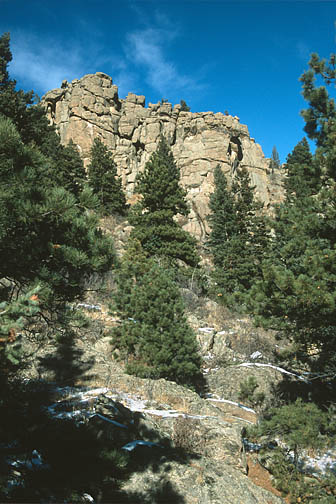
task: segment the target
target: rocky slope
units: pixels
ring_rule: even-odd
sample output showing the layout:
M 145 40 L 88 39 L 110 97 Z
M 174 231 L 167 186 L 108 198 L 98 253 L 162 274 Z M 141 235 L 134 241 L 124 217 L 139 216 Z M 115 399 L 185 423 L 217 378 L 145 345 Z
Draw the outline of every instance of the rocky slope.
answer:
M 87 165 L 89 153 L 94 138 L 99 137 L 112 151 L 128 197 L 132 201 L 136 174 L 143 169 L 150 156 L 157 146 L 160 135 L 163 134 L 169 141 L 176 161 L 181 171 L 181 183 L 187 190 L 191 211 L 188 218 L 180 222 L 184 227 L 198 238 L 203 238 L 208 230 L 206 219 L 208 198 L 213 191 L 213 170 L 219 163 L 230 181 L 238 166 L 246 166 L 258 196 L 268 206 L 279 201 L 282 195 L 280 174 L 271 174 L 269 168 L 269 160 L 265 158 L 261 148 L 250 136 L 246 125 L 240 124 L 238 117 L 210 112 L 194 113 L 181 111 L 181 105 L 173 105 L 167 102 L 145 105 L 145 97 L 129 93 L 126 99 L 119 99 L 117 86 L 113 84 L 112 78 L 100 71 L 75 80 L 70 83 L 63 81 L 61 88 L 50 91 L 43 97 L 42 102 L 50 122 L 56 125 L 63 143 L 67 143 L 72 139 L 79 149 Z
M 50 413 L 61 418 L 71 418 L 98 426 L 105 435 L 111 437 L 143 462 L 141 470 L 136 470 L 123 486 L 121 491 L 130 496 L 135 495 L 134 502 L 150 503 L 171 502 L 190 504 L 240 503 L 249 504 L 257 503 L 267 504 L 283 502 L 274 489 L 267 473 L 259 466 L 259 471 L 263 471 L 263 480 L 258 479 L 256 484 L 249 476 L 251 461 L 245 452 L 242 440 L 242 429 L 256 421 L 256 413 L 248 404 L 242 405 L 239 400 L 239 383 L 252 375 L 256 377 L 262 391 L 268 394 L 272 385 L 282 380 L 283 370 L 262 364 L 268 363 L 275 345 L 271 334 L 265 334 L 254 328 L 248 318 L 238 319 L 213 301 L 205 299 L 199 300 L 197 309 L 193 306 L 192 293 L 188 288 L 184 292 L 185 301 L 189 298 L 188 318 L 196 333 L 204 363 L 203 372 L 208 388 L 202 396 L 175 383 L 164 380 L 141 379 L 125 374 L 122 366 L 112 358 L 109 328 L 119 322 L 109 313 L 106 305 L 91 298 L 96 304 L 85 303 L 80 306 L 92 320 L 92 326 L 86 337 L 77 339 L 75 354 L 79 367 L 85 363 L 91 363 L 88 370 L 83 369 L 75 388 L 56 388 L 55 393 L 55 403 L 49 407 Z M 41 372 L 38 359 L 54 350 L 52 340 L 45 349 L 38 345 L 35 350 L 30 342 L 31 365 L 25 378 L 49 380 L 53 377 Z M 241 365 L 248 362 L 250 366 Z

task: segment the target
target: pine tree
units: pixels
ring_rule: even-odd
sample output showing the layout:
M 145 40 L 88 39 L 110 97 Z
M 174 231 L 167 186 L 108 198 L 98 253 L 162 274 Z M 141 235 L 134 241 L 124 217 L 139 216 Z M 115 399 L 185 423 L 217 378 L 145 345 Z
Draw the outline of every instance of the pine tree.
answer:
M 126 211 L 126 199 L 122 187 L 122 183 L 120 178 L 117 174 L 117 169 L 111 154 L 103 143 L 99 139 L 95 139 L 91 151 L 91 162 L 88 168 L 88 172 L 89 184 L 92 189 L 94 194 L 98 197 L 101 207 L 102 212 L 105 214 L 115 214 L 124 215 Z
M 97 217 L 84 211 L 95 204 L 89 191 L 83 191 L 78 200 L 46 175 L 45 167 L 49 161 L 35 148 L 25 146 L 14 126 L 7 120 L 0 120 L 0 172 L 1 176 L 0 191 L 1 210 L 0 215 L 0 264 L 1 275 L 13 279 L 23 285 L 29 285 L 32 281 L 45 285 L 46 291 L 51 290 L 47 298 L 56 300 L 57 298 L 70 300 L 82 295 L 85 276 L 91 272 L 107 270 L 113 259 L 112 243 L 97 230 Z
M 190 386 L 197 385 L 201 378 L 200 368 L 201 362 L 194 333 L 187 323 L 184 313 L 184 309 L 180 293 L 169 270 L 162 268 L 152 260 L 148 260 L 145 272 L 139 273 L 143 270 L 144 262 L 140 260 L 141 267 L 135 271 L 136 278 L 131 276 L 134 271 L 134 261 L 127 276 L 129 268 L 129 261 L 124 262 L 118 289 L 114 296 L 117 310 L 119 314 L 123 319 L 121 325 L 112 331 L 112 343 L 120 358 L 126 361 L 126 371 L 141 377 L 164 378 L 182 384 Z M 130 279 L 125 285 L 124 278 Z
M 278 152 L 276 148 L 276 146 L 273 146 L 272 152 L 271 165 L 272 173 L 280 168 L 280 160 Z
M 287 177 L 286 178 L 284 184 L 286 195 L 286 199 L 308 196 L 317 192 L 320 186 L 320 176 L 321 176 L 319 164 L 314 160 L 309 147 L 308 141 L 304 137 L 294 148 L 291 154 L 287 155 L 287 161 L 285 167 Z
M 89 190 L 85 189 L 76 196 L 60 184 L 59 172 L 55 169 L 57 159 L 60 163 L 62 149 L 55 131 L 46 126 L 45 118 L 41 119 L 39 110 L 31 106 L 30 95 L 15 89 L 15 81 L 10 79 L 7 68 L 12 57 L 9 46 L 9 34 L 0 37 L 0 279 L 0 303 L 9 304 L 39 287 L 39 309 L 37 314 L 30 317 L 29 331 L 41 333 L 41 324 L 49 328 L 60 323 L 59 316 L 66 308 L 66 303 L 81 297 L 85 291 L 85 280 L 89 274 L 107 271 L 114 259 L 113 243 L 98 230 L 98 220 L 92 210 L 97 203 Z M 82 167 L 81 160 L 77 157 L 78 166 Z M 38 137 L 42 133 L 43 139 Z
M 190 110 L 190 108 L 184 100 L 180 100 L 181 109 L 179 109 L 183 112 L 189 112 Z
M 157 150 L 153 153 L 144 170 L 137 178 L 135 191 L 143 197 L 131 214 L 130 221 L 133 226 L 132 237 L 140 241 L 143 248 L 151 255 L 163 256 L 173 261 L 179 259 L 192 266 L 197 266 L 199 259 L 196 250 L 196 240 L 179 226 L 174 218 L 178 214 L 188 216 L 188 206 L 186 200 L 186 192 L 180 185 L 180 172 L 174 160 L 172 152 L 165 139 L 161 137 Z
M 73 193 L 77 198 L 84 187 L 86 182 L 86 176 L 83 162 L 77 148 L 71 139 L 67 146 L 60 146 L 58 150 L 58 158 L 56 164 L 53 168 L 56 175 L 58 184 L 63 187 L 68 191 Z
M 291 453 L 293 452 L 295 466 L 298 467 L 299 457 L 303 449 L 309 447 L 320 448 L 326 443 L 326 437 L 323 435 L 326 430 L 328 422 L 327 414 L 319 409 L 315 404 L 305 403 L 299 398 L 292 404 L 283 406 L 279 408 L 271 410 L 261 424 L 259 429 L 262 436 L 265 436 L 268 441 L 273 441 L 278 437 L 285 443 Z
M 10 37 L 9 33 L 5 33 L 0 38 L 0 114 L 10 119 L 15 125 L 21 137 L 25 144 L 33 143 L 41 148 L 42 152 L 44 145 L 50 142 L 51 137 L 59 143 L 57 135 L 53 127 L 50 127 L 43 108 L 38 104 L 39 100 L 33 91 L 26 93 L 21 90 L 16 90 L 16 81 L 10 78 L 8 71 L 8 66 L 12 59 L 12 54 L 10 48 Z
M 250 184 L 250 179 L 246 169 L 238 169 L 230 190 L 225 177 L 219 165 L 214 172 L 215 182 L 215 190 L 210 199 L 209 206 L 211 213 L 208 218 L 211 230 L 207 244 L 213 256 L 215 269 L 213 274 L 219 293 L 227 300 L 227 295 L 233 295 L 238 296 L 250 288 L 252 284 L 260 274 L 260 263 L 265 254 L 268 240 L 264 219 L 259 213 L 263 205 L 254 199 L 254 189 Z
M 31 321 L 35 317 L 39 310 L 39 300 L 38 295 L 40 287 L 36 286 L 32 290 L 20 295 L 15 299 L 0 302 L 0 314 L 1 318 L 0 327 L 0 388 L 2 395 L 0 398 L 0 404 L 8 385 L 7 381 L 12 378 L 22 362 L 22 345 L 18 336 L 22 330 L 28 329 L 31 325 Z M 10 285 L 7 280 L 7 285 Z
M 254 285 L 251 294 L 252 311 L 257 315 L 257 321 L 266 326 L 283 330 L 292 342 L 296 358 L 304 361 L 319 378 L 321 398 L 325 393 L 330 394 L 330 380 L 335 380 L 336 372 L 336 361 L 333 349 L 336 344 L 336 271 L 335 267 L 336 251 L 336 193 L 333 175 L 334 130 L 332 126 L 334 111 L 333 99 L 329 99 L 326 88 L 316 88 L 314 74 L 322 72 L 324 77 L 331 82 L 334 74 L 314 55 L 311 60 L 310 65 L 312 69 L 303 75 L 304 95 L 309 101 L 311 107 L 303 113 L 307 124 L 305 129 L 311 138 L 317 140 L 317 148 L 311 163 L 307 147 L 302 142 L 289 158 L 289 169 L 294 175 L 287 185 L 293 184 L 293 188 L 283 205 L 278 208 L 273 226 L 274 232 L 272 252 L 269 258 L 262 264 L 263 278 Z M 308 173 L 313 173 L 313 177 L 307 177 Z
M 316 141 L 316 151 L 315 156 L 319 163 L 321 170 L 330 177 L 336 180 L 336 147 L 335 143 L 336 127 L 336 108 L 334 99 L 330 96 L 327 87 L 336 82 L 336 71 L 335 66 L 336 58 L 336 54 L 331 54 L 328 62 L 324 59 L 320 59 L 317 53 L 313 53 L 309 62 L 309 70 L 303 73 L 300 79 L 303 84 L 303 89 L 302 93 L 304 98 L 308 103 L 309 107 L 301 112 L 306 124 L 304 128 L 309 138 Z M 324 85 L 316 87 L 317 79 Z

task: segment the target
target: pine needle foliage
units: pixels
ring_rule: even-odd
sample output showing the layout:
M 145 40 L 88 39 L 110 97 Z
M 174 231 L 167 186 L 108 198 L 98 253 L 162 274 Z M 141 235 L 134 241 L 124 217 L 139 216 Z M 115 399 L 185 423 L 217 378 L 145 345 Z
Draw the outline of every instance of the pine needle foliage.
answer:
M 317 192 L 321 184 L 321 175 L 319 163 L 318 163 L 313 159 L 307 139 L 304 137 L 294 148 L 291 154 L 287 155 L 287 161 L 285 166 L 286 174 L 286 178 L 284 183 L 286 199 L 308 196 Z
M 101 211 L 104 215 L 115 214 L 124 215 L 126 212 L 126 199 L 122 187 L 122 183 L 120 178 L 117 173 L 117 168 L 108 149 L 100 140 L 96 138 L 91 149 L 91 161 L 88 167 L 88 176 L 89 184 L 93 192 L 97 197 L 100 203 Z
M 77 183 L 82 177 L 83 164 L 74 146 L 62 147 L 54 130 L 47 125 L 45 116 L 41 117 L 40 109 L 31 106 L 31 93 L 27 95 L 15 89 L 16 82 L 10 79 L 7 68 L 12 57 L 9 46 L 9 35 L 5 34 L 0 39 L 0 232 L 0 278 L 6 278 L 6 284 L 0 287 L 0 301 L 9 301 L 14 295 L 21 294 L 38 284 L 40 285 L 40 302 L 41 310 L 64 306 L 65 302 L 74 300 L 83 295 L 86 275 L 107 271 L 114 259 L 113 243 L 98 230 L 98 220 L 93 211 L 98 204 L 91 191 Z M 74 169 L 67 173 L 70 164 Z
M 310 153 L 306 142 L 302 141 L 288 158 L 287 165 L 288 172 L 286 200 L 276 211 L 273 227 L 273 246 L 269 257 L 262 265 L 263 277 L 254 284 L 251 292 L 250 303 L 257 322 L 265 326 L 283 330 L 293 343 L 293 350 L 297 359 L 306 363 L 319 381 L 321 390 L 324 382 L 325 392 L 329 389 L 329 400 L 335 400 L 335 395 L 330 387 L 331 379 L 333 384 L 336 377 L 336 361 L 333 349 L 336 344 L 336 272 L 335 268 L 336 252 L 336 195 L 334 175 L 334 137 L 335 129 L 333 125 L 335 113 L 334 101 L 329 95 L 325 86 L 316 88 L 315 83 L 317 77 L 323 78 L 327 85 L 335 81 L 334 58 L 330 60 L 331 67 L 326 62 L 313 55 L 309 64 L 311 68 L 302 77 L 304 96 L 309 103 L 309 108 L 302 113 L 307 123 L 305 129 L 311 139 L 316 140 L 317 148 L 313 157 Z
M 14 125 L 8 120 L 0 119 L 0 172 L 1 176 L 0 191 L 1 210 L 0 215 L 0 251 L 1 275 L 13 279 L 23 285 L 28 285 L 32 282 L 38 282 L 46 288 L 45 292 L 51 289 L 49 298 L 71 300 L 81 295 L 83 291 L 83 282 L 87 273 L 107 270 L 114 256 L 112 242 L 97 229 L 97 217 L 87 209 L 96 205 L 89 190 L 79 193 L 79 199 L 48 177 L 48 170 L 44 171 L 49 162 L 36 148 L 24 145 Z
M 23 357 L 20 333 L 28 326 L 37 314 L 39 310 L 39 303 L 38 298 L 39 286 L 36 287 L 12 300 L 0 302 L 0 387 L 3 395 L 5 392 L 7 384 L 7 380 L 12 378 L 22 362 Z M 0 405 L 2 398 L 4 397 L 0 397 Z
M 58 184 L 66 189 L 77 197 L 84 188 L 86 181 L 86 176 L 83 162 L 77 148 L 71 139 L 68 145 L 59 149 L 59 156 L 57 160 L 57 165 L 55 168 L 58 181 L 57 179 Z
M 180 172 L 174 160 L 172 152 L 166 140 L 161 137 L 158 147 L 146 164 L 144 171 L 137 177 L 135 191 L 142 196 L 141 200 L 134 208 L 129 221 L 134 227 L 132 237 L 139 240 L 144 250 L 153 256 L 162 256 L 168 258 L 174 262 L 181 260 L 191 266 L 198 266 L 199 259 L 196 249 L 196 240 L 179 226 L 175 219 L 177 215 L 187 216 L 189 211 L 186 199 L 186 191 L 180 186 Z
M 265 220 L 260 213 L 263 205 L 254 198 L 254 188 L 250 183 L 249 175 L 246 169 L 238 169 L 230 189 L 221 167 L 217 166 L 214 173 L 215 191 L 210 197 L 209 207 L 211 211 L 208 219 L 211 230 L 207 243 L 214 260 L 214 269 L 213 278 L 217 285 L 218 292 L 228 301 L 230 296 L 238 298 L 245 292 L 249 290 L 256 278 L 261 275 L 260 264 L 267 251 L 268 237 Z
M 283 495 L 287 495 L 287 501 L 294 504 L 298 502 L 319 504 L 321 502 L 327 504 L 334 502 L 336 494 L 335 477 L 331 471 L 321 472 L 318 478 L 306 477 L 305 470 L 305 456 L 308 449 L 317 451 L 327 450 L 335 433 L 335 425 L 332 425 L 332 413 L 320 409 L 315 403 L 305 402 L 299 398 L 293 403 L 284 405 L 279 408 L 269 410 L 256 427 L 248 428 L 248 435 L 260 440 L 262 444 L 259 459 L 263 465 L 265 464 L 272 475 L 277 489 L 281 491 Z
M 152 259 L 145 260 L 138 247 L 138 265 L 134 268 L 134 256 L 131 263 L 127 259 L 123 261 L 118 281 L 118 289 L 114 296 L 115 302 L 114 306 L 122 321 L 121 325 L 112 331 L 112 344 L 118 356 L 126 362 L 126 371 L 141 377 L 154 378 L 164 378 L 188 386 L 195 386 L 201 377 L 200 371 L 201 361 L 195 336 L 185 319 L 182 297 L 170 271 L 161 267 Z
M 59 139 L 53 127 L 49 126 L 44 109 L 39 104 L 39 100 L 33 91 L 26 92 L 16 89 L 16 81 L 10 78 L 8 70 L 8 66 L 12 59 L 12 54 L 10 48 L 10 33 L 4 33 L 0 38 L 0 115 L 10 119 L 16 127 L 23 141 L 27 145 L 32 143 L 37 146 L 42 150 L 47 149 L 49 144 L 59 145 Z
M 331 90 L 336 81 L 336 54 L 331 54 L 329 60 L 321 59 L 317 53 L 313 53 L 308 64 L 310 68 L 302 74 L 300 80 L 302 83 L 302 93 L 304 98 L 308 103 L 308 108 L 304 109 L 301 113 L 306 123 L 304 129 L 308 137 L 316 142 L 316 158 L 319 160 L 321 168 L 326 175 L 336 180 L 336 147 L 335 143 L 336 125 L 336 109 L 334 97 L 331 96 Z
M 303 449 L 309 447 L 317 449 L 325 445 L 327 440 L 325 434 L 328 429 L 328 417 L 327 413 L 322 411 L 313 403 L 304 403 L 301 399 L 297 399 L 295 402 L 270 411 L 267 418 L 264 418 L 259 427 L 260 435 L 266 437 L 269 441 L 273 441 L 278 437 L 284 442 L 289 451 L 292 452 L 295 466 L 298 467 L 299 457 L 302 453 Z
M 280 160 L 278 152 L 275 145 L 274 147 L 273 145 L 272 154 L 271 163 L 271 167 L 272 173 L 280 168 Z

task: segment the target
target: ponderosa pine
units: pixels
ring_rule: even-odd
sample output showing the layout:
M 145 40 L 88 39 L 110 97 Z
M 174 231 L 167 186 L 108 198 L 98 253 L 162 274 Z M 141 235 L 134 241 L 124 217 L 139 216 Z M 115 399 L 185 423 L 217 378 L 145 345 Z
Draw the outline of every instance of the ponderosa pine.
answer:
M 283 204 L 278 207 L 273 224 L 273 244 L 270 257 L 262 263 L 263 278 L 255 283 L 252 289 L 250 301 L 257 321 L 266 326 L 283 330 L 293 343 L 297 358 L 306 363 L 318 378 L 321 398 L 324 381 L 324 393 L 330 389 L 330 380 L 334 381 L 336 374 L 336 362 L 334 349 L 336 344 L 336 266 L 336 195 L 334 175 L 334 135 L 335 129 L 333 125 L 335 113 L 334 101 L 329 95 L 326 87 L 315 88 L 316 77 L 320 75 L 328 83 L 334 82 L 336 77 L 333 68 L 328 67 L 324 60 L 320 61 L 317 55 L 313 55 L 309 64 L 311 68 L 302 77 L 304 96 L 309 101 L 309 108 L 302 113 L 307 123 L 305 129 L 311 139 L 316 140 L 317 148 L 312 160 L 305 143 L 301 143 L 288 158 L 290 169 L 295 171 L 295 186 Z M 299 188 L 300 180 L 304 191 Z M 315 174 L 311 178 L 309 172 Z

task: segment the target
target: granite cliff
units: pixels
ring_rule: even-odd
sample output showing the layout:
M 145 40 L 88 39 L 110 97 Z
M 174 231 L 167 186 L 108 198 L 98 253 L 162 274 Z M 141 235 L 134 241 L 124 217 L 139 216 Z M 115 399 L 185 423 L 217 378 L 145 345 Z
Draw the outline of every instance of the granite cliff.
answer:
M 195 113 L 182 111 L 180 105 L 173 106 L 167 102 L 145 105 L 145 97 L 129 93 L 126 99 L 119 99 L 117 86 L 113 84 L 112 78 L 100 71 L 75 80 L 70 83 L 63 81 L 61 88 L 48 91 L 41 101 L 51 124 L 55 124 L 59 132 L 62 143 L 66 144 L 72 139 L 79 149 L 86 165 L 89 160 L 89 152 L 94 138 L 99 137 L 112 152 L 130 202 L 132 202 L 135 178 L 138 172 L 142 171 L 151 154 L 155 151 L 161 134 L 165 136 L 170 144 L 176 161 L 181 171 L 181 181 L 187 192 L 191 210 L 188 219 L 179 221 L 184 228 L 200 239 L 204 238 L 208 229 L 206 218 L 208 211 L 208 199 L 214 188 L 213 173 L 215 166 L 219 163 L 230 181 L 238 165 L 246 166 L 249 172 L 258 197 L 264 202 L 266 208 L 281 199 L 281 175 L 271 173 L 269 167 L 270 161 L 264 155 L 260 146 L 250 137 L 247 126 L 240 123 L 238 117 L 210 112 Z

